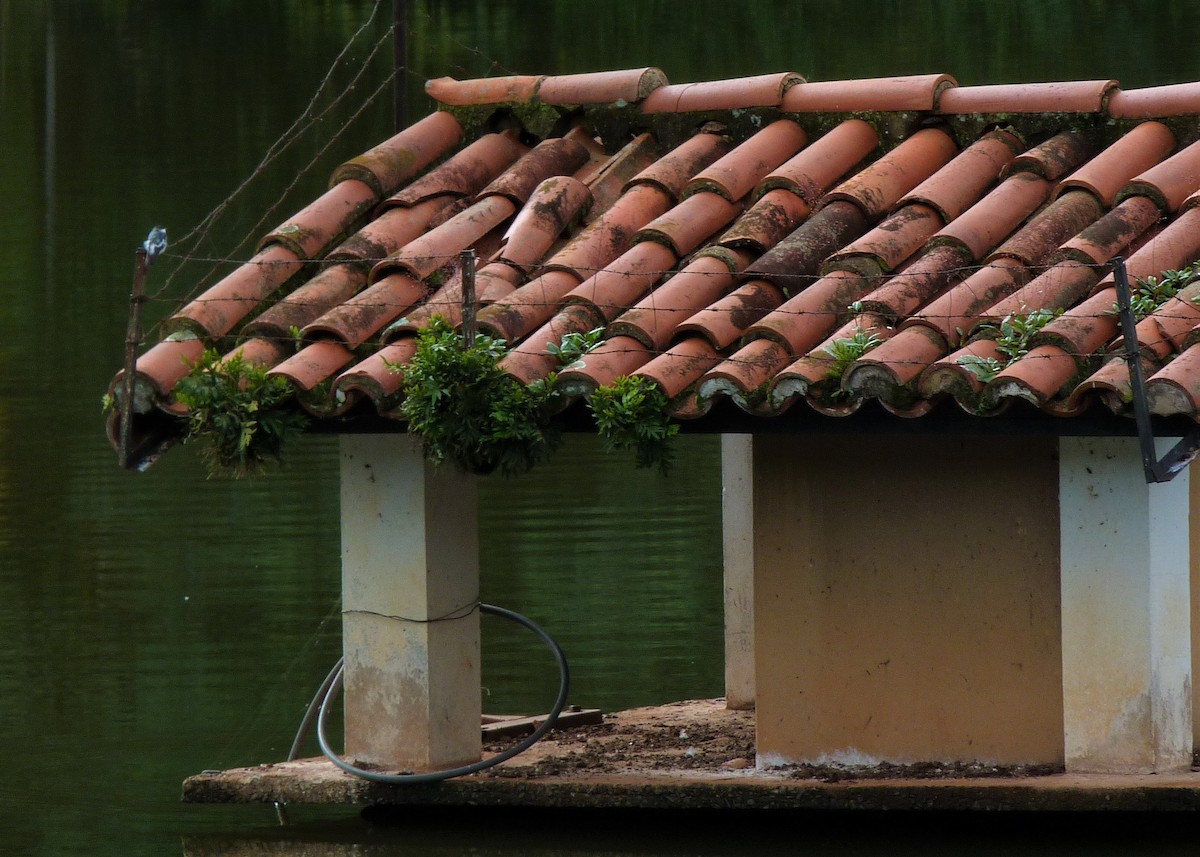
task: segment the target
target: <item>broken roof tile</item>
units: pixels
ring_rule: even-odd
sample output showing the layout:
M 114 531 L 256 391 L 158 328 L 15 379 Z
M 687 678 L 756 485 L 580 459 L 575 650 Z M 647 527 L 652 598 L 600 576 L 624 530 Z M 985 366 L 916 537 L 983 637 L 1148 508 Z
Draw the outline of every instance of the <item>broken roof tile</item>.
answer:
M 475 79 L 460 81 L 448 76 L 426 81 L 425 90 L 430 97 L 443 104 L 450 106 L 483 105 L 513 102 L 527 102 L 533 98 L 545 76 L 529 75 L 513 75 L 501 77 Z

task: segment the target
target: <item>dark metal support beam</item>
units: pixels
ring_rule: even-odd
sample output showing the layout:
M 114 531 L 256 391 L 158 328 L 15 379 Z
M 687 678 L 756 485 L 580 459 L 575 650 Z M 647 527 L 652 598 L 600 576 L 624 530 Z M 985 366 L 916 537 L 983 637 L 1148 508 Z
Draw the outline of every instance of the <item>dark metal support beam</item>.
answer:
M 1200 451 L 1200 430 L 1193 430 L 1183 437 L 1162 459 L 1158 459 L 1155 444 L 1140 357 L 1140 351 L 1132 305 L 1132 295 L 1124 258 L 1119 256 L 1113 259 L 1114 278 L 1118 296 L 1118 313 L 1121 319 L 1125 356 L 1128 366 L 1133 398 L 1133 405 L 1144 469 L 1147 483 L 1160 483 L 1169 481 L 1185 469 Z

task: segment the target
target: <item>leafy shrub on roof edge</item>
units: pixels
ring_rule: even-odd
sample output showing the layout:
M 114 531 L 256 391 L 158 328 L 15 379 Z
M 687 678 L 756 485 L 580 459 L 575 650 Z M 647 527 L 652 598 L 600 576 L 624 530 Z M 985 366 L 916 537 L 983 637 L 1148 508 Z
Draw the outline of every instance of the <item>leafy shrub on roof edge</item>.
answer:
M 641 376 L 621 376 L 610 385 L 599 387 L 589 399 L 589 405 L 606 451 L 633 449 L 638 468 L 657 467 L 665 476 L 673 465 L 674 453 L 670 441 L 679 431 L 679 425 L 671 421 L 666 412 L 668 402 L 665 393 L 654 381 Z
M 198 442 L 200 455 L 210 477 L 242 478 L 263 473 L 268 465 L 280 462 L 285 444 L 305 430 L 309 420 L 305 414 L 285 404 L 294 396 L 290 384 L 282 377 L 268 375 L 266 368 L 246 360 L 238 353 L 223 361 L 218 351 L 208 348 L 174 389 L 175 398 L 189 409 L 185 443 Z
M 411 362 L 393 368 L 404 373 L 402 390 L 405 397 L 401 409 L 411 433 L 420 438 L 426 456 L 437 465 L 449 462 L 470 473 L 485 474 L 497 471 L 511 477 L 526 472 L 547 459 L 561 440 L 561 428 L 551 417 L 555 376 L 526 385 L 509 375 L 498 365 L 507 351 L 503 341 L 480 333 L 469 348 L 450 324 L 440 316 L 419 332 L 417 350 Z

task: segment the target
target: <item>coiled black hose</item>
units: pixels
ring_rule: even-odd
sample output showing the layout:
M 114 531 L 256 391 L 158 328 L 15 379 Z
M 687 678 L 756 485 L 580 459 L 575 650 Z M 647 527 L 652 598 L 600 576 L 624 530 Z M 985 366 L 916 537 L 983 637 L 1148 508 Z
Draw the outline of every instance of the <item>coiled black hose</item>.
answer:
M 288 762 L 295 759 L 316 714 L 318 744 L 326 757 L 343 771 L 369 781 L 388 784 L 415 784 L 436 782 L 481 771 L 512 758 L 532 746 L 553 728 L 566 704 L 569 691 L 569 669 L 565 655 L 556 641 L 543 629 L 527 617 L 504 608 L 480 603 L 480 612 L 510 619 L 532 631 L 551 649 L 559 669 L 560 687 L 555 702 L 546 718 L 531 734 L 503 752 L 489 758 L 454 768 L 431 772 L 413 773 L 385 773 L 363 769 L 348 762 L 330 748 L 326 735 L 326 721 L 330 704 L 342 687 L 344 672 L 344 659 L 340 659 L 323 681 L 307 710 L 288 756 Z

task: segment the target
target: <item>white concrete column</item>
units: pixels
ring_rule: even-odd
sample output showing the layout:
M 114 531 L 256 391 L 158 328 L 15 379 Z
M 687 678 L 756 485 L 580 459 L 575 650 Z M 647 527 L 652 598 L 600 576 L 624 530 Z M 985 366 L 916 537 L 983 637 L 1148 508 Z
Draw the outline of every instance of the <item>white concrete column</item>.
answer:
M 1060 508 L 1065 760 L 1068 771 L 1129 772 L 1172 771 L 1190 766 L 1192 752 L 1189 563 L 1189 491 L 1186 471 L 1167 484 L 1146 484 L 1136 438 L 1062 438 L 1060 442 Z M 1174 444 L 1173 439 L 1159 439 L 1160 454 Z
M 747 434 L 722 434 L 721 439 L 725 638 L 725 680 L 727 709 L 753 709 L 755 705 L 754 600 L 752 435 Z
M 344 435 L 341 439 L 341 498 L 344 630 L 346 754 L 354 759 L 392 769 L 436 770 L 478 760 L 481 752 L 481 696 L 478 588 L 479 583 L 476 477 L 430 466 L 410 437 L 399 435 Z

